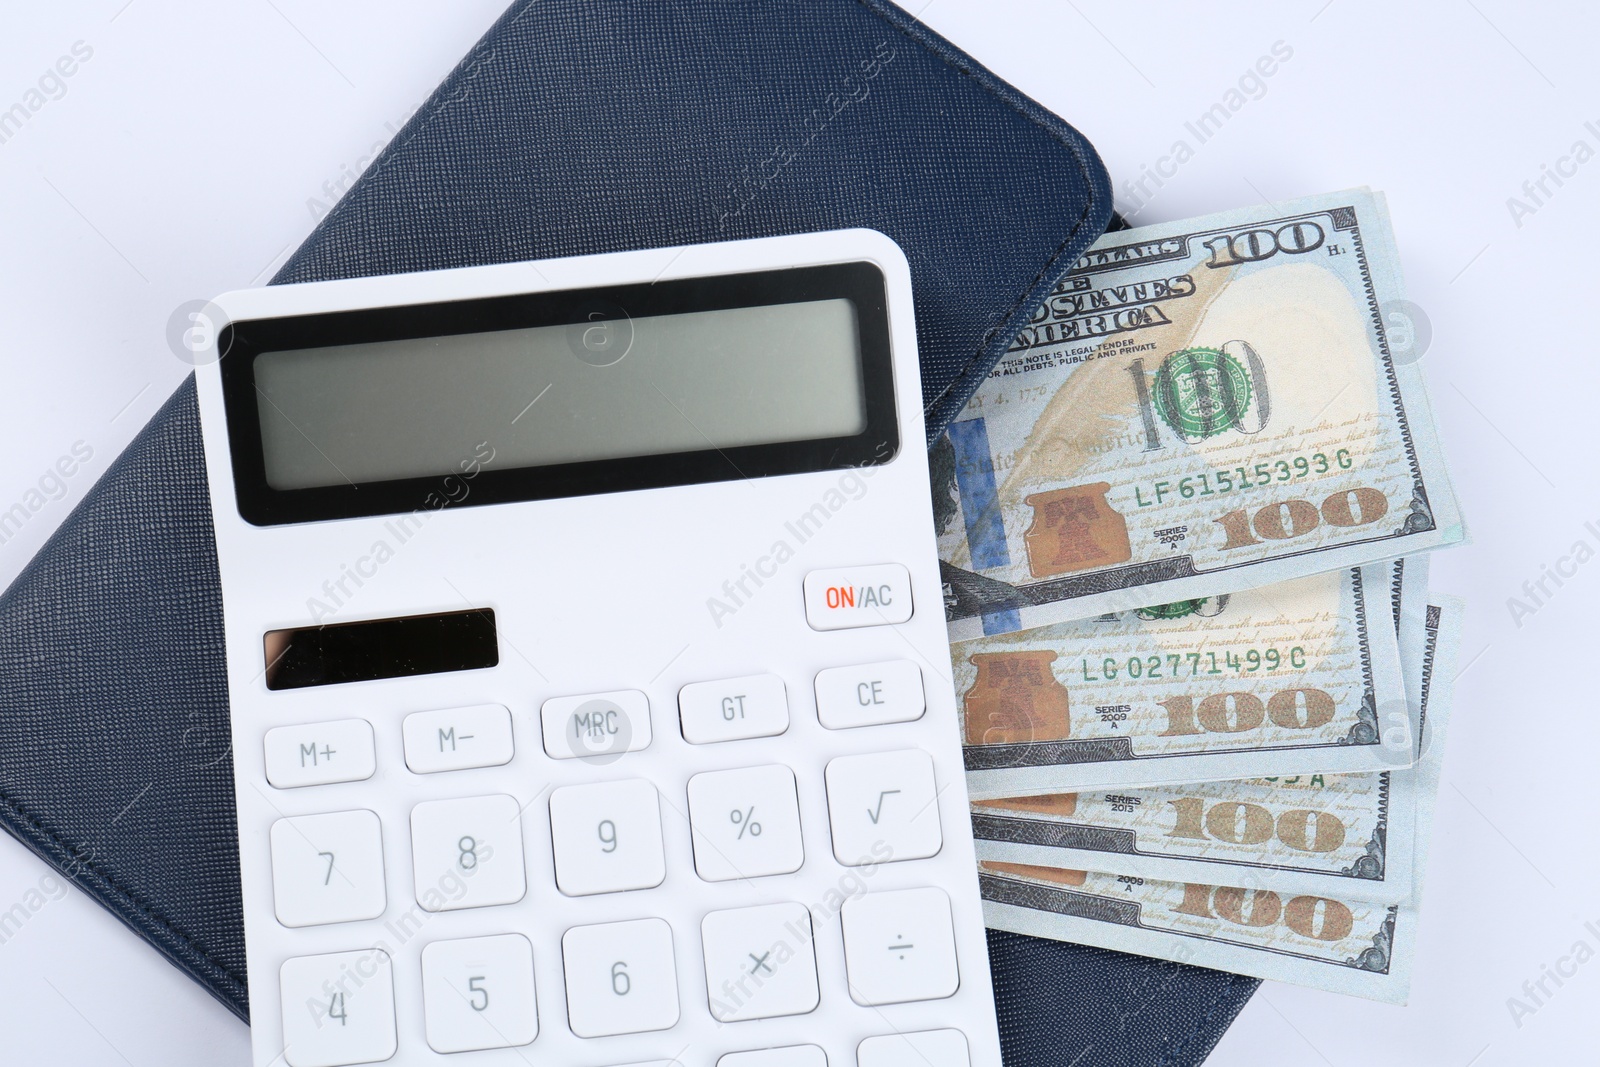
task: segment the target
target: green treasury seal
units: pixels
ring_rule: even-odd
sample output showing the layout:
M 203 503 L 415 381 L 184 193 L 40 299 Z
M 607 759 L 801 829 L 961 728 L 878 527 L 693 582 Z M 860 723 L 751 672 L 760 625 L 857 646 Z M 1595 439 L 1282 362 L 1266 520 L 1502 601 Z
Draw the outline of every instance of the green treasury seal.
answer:
M 1221 350 L 1207 347 L 1194 347 L 1175 352 L 1164 361 L 1156 376 L 1154 394 L 1155 406 L 1164 422 L 1187 441 L 1198 441 L 1237 427 L 1250 406 L 1252 395 L 1250 376 L 1237 360 Z

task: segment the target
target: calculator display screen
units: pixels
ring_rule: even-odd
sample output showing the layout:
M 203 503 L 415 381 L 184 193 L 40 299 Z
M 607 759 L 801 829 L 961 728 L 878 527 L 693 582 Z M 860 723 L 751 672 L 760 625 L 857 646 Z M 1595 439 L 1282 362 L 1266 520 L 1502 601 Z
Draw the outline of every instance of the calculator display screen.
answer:
M 234 323 L 222 337 L 224 391 L 241 511 L 248 521 L 264 524 L 667 486 L 885 462 L 898 449 L 882 274 L 870 263 L 850 263 L 570 292 L 532 294 Z
M 267 482 L 273 488 L 288 489 L 452 474 L 486 444 L 496 464 L 524 467 L 860 434 L 866 423 L 854 305 L 837 299 L 610 320 L 262 353 L 255 366 Z

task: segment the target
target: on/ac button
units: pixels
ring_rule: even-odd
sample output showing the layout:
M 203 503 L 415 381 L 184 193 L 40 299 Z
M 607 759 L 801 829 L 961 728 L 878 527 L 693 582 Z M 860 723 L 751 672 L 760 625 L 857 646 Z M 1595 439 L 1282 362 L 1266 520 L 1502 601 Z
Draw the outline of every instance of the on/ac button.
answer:
M 901 564 L 883 564 L 870 566 L 813 571 L 804 578 L 804 595 L 808 622 L 814 630 L 829 630 L 902 623 L 912 618 L 913 604 L 909 571 Z

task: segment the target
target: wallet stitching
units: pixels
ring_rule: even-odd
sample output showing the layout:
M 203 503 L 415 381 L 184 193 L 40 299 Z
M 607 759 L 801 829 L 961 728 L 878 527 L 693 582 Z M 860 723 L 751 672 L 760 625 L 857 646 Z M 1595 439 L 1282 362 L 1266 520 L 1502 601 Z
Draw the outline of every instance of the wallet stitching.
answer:
M 872 0 L 857 0 L 858 4 L 867 9 L 902 35 L 920 46 L 954 72 L 975 82 L 978 86 L 1036 126 L 1071 152 L 1089 188 L 1087 200 L 1069 231 L 1004 315 L 981 336 L 978 348 L 962 367 L 957 375 L 931 400 L 924 400 L 924 411 L 930 411 L 948 395 L 957 384 L 965 380 L 972 367 L 985 353 L 992 338 L 1007 325 L 1035 288 L 1059 260 L 1065 247 L 1073 242 L 1090 213 L 1099 203 L 1090 168 L 1085 165 L 1080 135 L 1068 136 L 1032 114 L 1016 100 L 1010 98 L 989 81 L 999 79 L 985 68 L 971 69 L 976 61 L 964 56 L 967 62 L 960 62 L 953 56 L 943 55 L 922 33 L 900 23 L 887 11 L 878 9 Z
M 170 920 L 136 897 L 101 867 L 90 861 L 83 861 L 77 865 L 82 869 L 90 872 L 123 900 L 130 908 L 168 932 L 175 940 L 188 946 L 204 961 L 216 969 L 222 976 L 238 986 L 241 993 L 245 987 L 245 980 L 231 971 L 198 943 L 193 936 L 177 929 Z M 9 796 L 0 791 L 0 804 L 4 805 L 14 823 L 20 823 L 30 828 L 55 847 L 70 855 L 71 850 L 67 842 L 60 835 L 49 829 L 37 818 L 28 813 Z M 76 875 L 68 874 L 75 882 L 80 880 Z M 56 864 L 57 868 L 67 873 L 62 864 Z

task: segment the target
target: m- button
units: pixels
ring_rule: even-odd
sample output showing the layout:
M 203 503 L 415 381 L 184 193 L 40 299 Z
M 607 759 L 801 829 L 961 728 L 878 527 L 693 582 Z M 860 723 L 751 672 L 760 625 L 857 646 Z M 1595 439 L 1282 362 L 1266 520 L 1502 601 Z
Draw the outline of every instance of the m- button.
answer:
M 812 628 L 822 631 L 902 623 L 911 619 L 913 608 L 910 575 L 904 566 L 897 564 L 883 564 L 870 566 L 813 571 L 804 579 L 804 595 L 807 619 Z
M 513 755 L 513 733 L 510 712 L 504 705 L 487 704 L 467 707 L 413 713 L 407 716 L 402 725 L 406 762 L 411 771 L 418 774 L 501 765 L 509 762 Z

